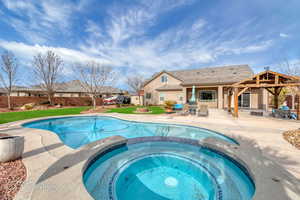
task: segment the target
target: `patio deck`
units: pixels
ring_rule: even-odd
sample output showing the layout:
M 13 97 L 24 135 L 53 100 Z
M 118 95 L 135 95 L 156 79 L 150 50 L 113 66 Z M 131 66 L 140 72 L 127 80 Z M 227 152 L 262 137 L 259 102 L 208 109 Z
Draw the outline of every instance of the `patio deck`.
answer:
M 283 139 L 282 134 L 285 131 L 299 128 L 300 123 L 296 121 L 291 121 L 261 117 L 250 116 L 248 113 L 240 112 L 240 118 L 236 119 L 225 111 L 210 109 L 210 113 L 209 117 L 184 116 L 162 115 L 155 116 L 149 115 L 130 115 L 111 113 L 98 115 L 118 117 L 122 119 L 138 121 L 181 124 L 197 126 L 220 132 L 236 139 L 241 143 L 241 150 L 237 150 L 240 156 L 256 164 L 256 169 L 252 169 L 261 175 L 265 180 L 261 179 L 260 181 L 266 181 L 272 187 L 264 187 L 266 193 L 271 192 L 274 197 L 273 200 L 291 199 L 296 199 L 300 198 L 300 151 Z M 38 130 L 19 127 L 24 121 L 0 125 L 0 133 L 5 133 L 25 136 L 25 150 L 23 158 L 23 162 L 27 168 L 27 179 L 15 199 L 52 199 L 59 198 L 70 199 L 88 199 L 86 192 L 81 182 L 82 178 L 81 175 L 84 164 L 88 157 L 92 155 L 97 150 L 92 150 L 82 149 L 74 150 L 62 144 L 56 135 L 48 131 Z M 118 137 L 107 141 L 108 144 L 117 141 L 121 141 L 124 139 Z M 227 149 L 226 145 L 219 144 L 215 143 Z M 275 187 L 279 189 L 270 190 Z M 100 142 L 99 146 L 104 144 Z

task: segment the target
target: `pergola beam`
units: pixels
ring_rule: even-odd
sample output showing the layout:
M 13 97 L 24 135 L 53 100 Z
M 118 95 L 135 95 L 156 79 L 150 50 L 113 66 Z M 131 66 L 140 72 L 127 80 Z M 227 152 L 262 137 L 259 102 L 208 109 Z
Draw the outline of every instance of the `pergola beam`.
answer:
M 271 88 L 264 88 L 273 95 L 275 95 L 275 93 L 271 90 L 269 89 Z
M 300 77 L 286 75 L 268 70 L 263 72 L 262 72 L 251 77 L 252 78 L 245 79 L 234 84 L 227 88 L 231 88 L 230 93 L 228 93 L 228 111 L 231 112 L 231 101 L 232 95 L 234 95 L 234 110 L 233 115 L 234 117 L 238 117 L 238 97 L 243 93 L 250 88 L 263 88 L 273 95 L 274 95 L 275 106 L 278 110 L 279 104 L 279 96 L 283 87 L 293 87 L 297 86 L 300 87 Z M 299 102 L 298 115 L 300 118 L 300 99 L 299 97 Z M 274 88 L 274 91 L 271 90 L 271 88 Z M 232 94 L 232 90 L 235 92 Z
M 248 87 L 244 88 L 238 93 L 238 97 L 239 96 L 245 92 L 245 91 L 249 89 Z
M 260 85 L 254 84 L 247 84 L 235 85 L 231 87 L 239 88 L 243 88 L 247 87 L 252 88 L 265 88 L 280 87 L 287 87 L 300 86 L 300 83 L 281 83 L 277 84 L 258 84 Z

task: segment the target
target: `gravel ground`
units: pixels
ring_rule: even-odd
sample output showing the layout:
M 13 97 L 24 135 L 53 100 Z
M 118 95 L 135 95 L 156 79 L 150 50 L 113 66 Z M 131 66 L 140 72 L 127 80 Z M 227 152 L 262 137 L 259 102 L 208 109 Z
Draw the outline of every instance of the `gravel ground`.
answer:
M 283 135 L 284 139 L 286 140 L 298 149 L 300 150 L 300 129 L 296 130 L 293 130 L 284 132 Z
M 25 181 L 26 177 L 26 169 L 23 163 L 22 164 L 22 159 L 20 159 L 13 161 L 4 163 L 0 163 L 0 200 L 13 200 L 14 197 L 19 190 L 21 186 L 21 184 Z M 4 134 L 0 134 L 0 136 L 7 136 Z

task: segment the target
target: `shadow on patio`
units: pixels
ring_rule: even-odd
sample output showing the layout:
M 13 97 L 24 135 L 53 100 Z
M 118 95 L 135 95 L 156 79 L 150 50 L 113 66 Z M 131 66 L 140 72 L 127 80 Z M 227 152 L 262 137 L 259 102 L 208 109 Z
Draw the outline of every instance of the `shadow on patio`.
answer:
M 48 151 L 50 151 L 63 146 L 65 145 L 62 143 L 57 143 L 55 144 L 54 144 L 46 146 L 36 149 L 26 152 L 22 155 L 23 160 L 25 158 L 27 158 L 33 156 L 35 156 L 39 154 L 44 153 Z
M 270 148 L 266 148 L 260 149 L 257 143 L 247 138 L 243 137 L 238 137 L 239 141 L 241 141 L 241 146 L 251 149 L 255 152 L 251 158 L 249 155 L 247 152 L 240 152 L 254 163 L 258 169 L 265 169 L 266 175 L 265 173 L 263 177 L 269 178 L 269 183 L 273 185 L 275 184 L 279 187 L 276 187 L 276 194 L 281 193 L 281 197 L 274 196 L 273 200 L 296 200 L 290 196 L 295 196 L 300 194 L 300 180 L 284 168 L 288 166 L 299 164 L 295 161 L 291 160 L 287 157 L 282 156 L 280 157 L 277 150 Z M 75 153 L 66 155 L 57 161 L 44 172 L 37 182 L 38 184 L 46 181 L 52 177 L 57 175 L 65 170 L 67 170 L 72 167 L 85 160 L 91 155 L 91 150 L 84 149 Z M 272 160 L 279 160 L 280 164 L 276 163 Z M 263 191 L 268 192 L 273 192 L 271 191 L 266 191 L 262 188 Z M 269 158 L 275 158 L 271 160 Z M 256 176 L 260 176 L 257 173 Z M 280 172 L 280 174 L 277 173 Z

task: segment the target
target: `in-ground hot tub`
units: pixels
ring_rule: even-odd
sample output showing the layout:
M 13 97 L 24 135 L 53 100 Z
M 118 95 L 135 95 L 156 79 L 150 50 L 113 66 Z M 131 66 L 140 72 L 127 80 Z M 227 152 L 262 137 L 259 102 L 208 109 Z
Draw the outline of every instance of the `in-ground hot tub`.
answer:
M 255 190 L 255 186 L 246 168 L 236 161 L 224 154 L 211 148 L 199 146 L 196 141 L 173 138 L 160 140 L 149 137 L 146 139 L 129 139 L 126 145 L 118 146 L 96 156 L 93 160 L 89 162 L 83 176 L 84 183 L 87 190 L 94 199 L 99 200 L 142 200 L 183 200 L 250 200 L 254 194 Z M 187 141 L 191 142 L 188 145 Z

